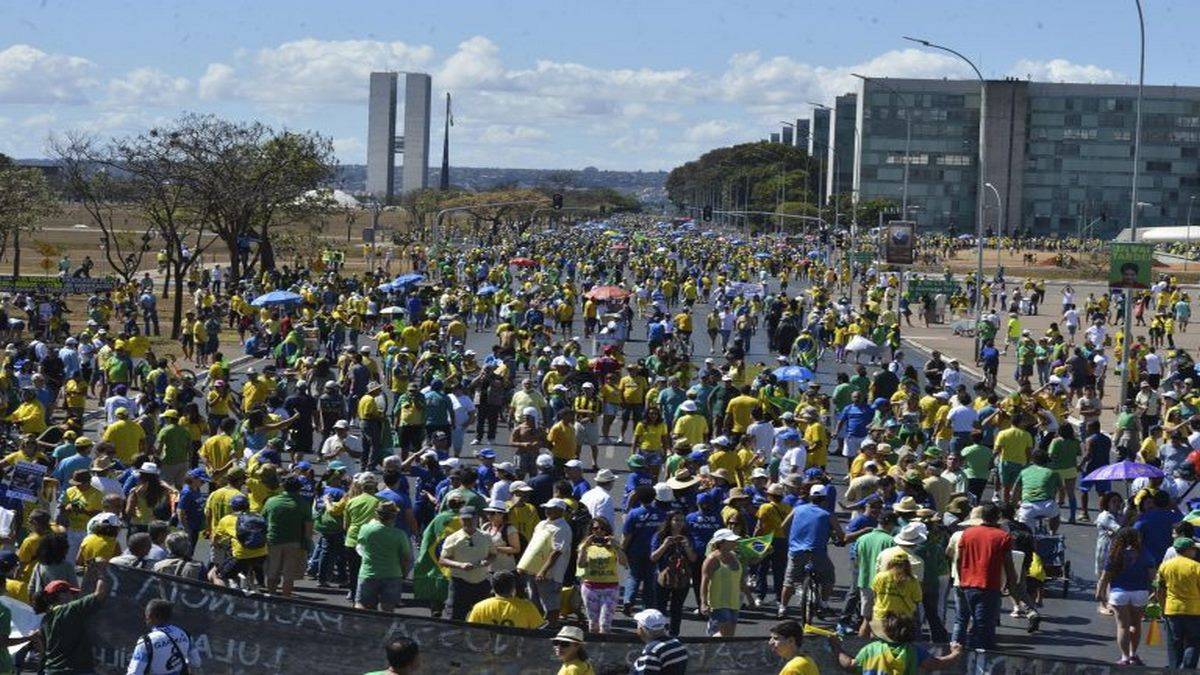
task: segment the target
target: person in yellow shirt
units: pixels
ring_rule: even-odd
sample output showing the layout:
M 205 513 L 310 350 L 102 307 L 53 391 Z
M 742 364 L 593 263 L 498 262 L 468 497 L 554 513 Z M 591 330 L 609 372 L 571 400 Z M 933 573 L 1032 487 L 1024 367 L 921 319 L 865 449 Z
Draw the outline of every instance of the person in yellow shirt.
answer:
M 709 433 L 709 426 L 706 417 L 699 412 L 696 402 L 692 400 L 686 400 L 678 407 L 672 431 L 673 438 L 687 440 L 688 447 L 704 442 Z
M 621 408 L 622 402 L 622 393 L 617 373 L 610 373 L 601 385 L 599 395 L 602 403 L 601 432 L 602 438 L 610 438 L 612 424 Z
M 561 475 L 567 461 L 578 458 L 579 448 L 574 423 L 575 413 L 570 409 L 563 409 L 558 414 L 558 421 L 547 431 L 547 438 L 557 471 Z
M 144 450 L 146 434 L 141 425 L 129 419 L 129 411 L 124 407 L 119 407 L 115 410 L 116 420 L 105 429 L 102 440 L 113 444 L 118 459 L 127 466 L 131 465 L 135 456 Z
M 832 437 L 827 427 L 819 418 L 817 410 L 812 407 L 807 407 L 799 414 L 799 419 L 803 426 L 802 431 L 803 439 L 809 448 L 806 460 L 806 468 L 818 467 L 825 468 L 828 461 L 828 451 Z
M 220 542 L 229 546 L 231 554 L 219 568 L 215 567 L 209 572 L 209 579 L 211 583 L 222 586 L 229 585 L 239 576 L 243 576 L 251 586 L 264 584 L 264 570 L 268 552 L 266 541 L 266 521 L 260 516 L 250 512 L 250 501 L 243 495 L 236 495 L 229 502 L 231 512 L 220 519 L 214 533 L 214 545 Z M 260 537 L 261 544 L 239 535 L 239 529 L 244 529 L 248 533 L 261 529 Z M 244 528 L 239 528 L 239 520 L 245 520 Z
M 1034 446 L 1033 437 L 1024 427 L 1031 422 L 1025 416 L 1021 415 L 1014 418 L 1011 426 L 998 432 L 994 440 L 994 449 L 999 461 L 999 476 L 1003 489 L 1003 499 L 1007 501 L 1020 473 L 1029 462 L 1029 454 Z
M 22 401 L 14 411 L 6 417 L 6 421 L 17 424 L 22 434 L 41 434 L 47 427 L 45 410 L 32 388 L 24 388 L 21 393 Z
M 646 410 L 646 416 L 644 420 L 638 422 L 635 427 L 633 437 L 633 447 L 642 454 L 653 453 L 661 457 L 665 451 L 669 442 L 669 436 L 666 424 L 662 419 L 661 409 L 656 405 Z
M 88 383 L 81 368 L 64 385 L 65 390 L 64 399 L 66 409 L 69 417 L 73 417 L 82 421 L 86 406 Z
M 233 402 L 232 394 L 225 379 L 214 379 L 212 388 L 207 393 L 205 398 L 207 403 L 208 413 L 208 426 L 210 434 L 216 433 L 220 428 L 222 421 L 231 415 Z
M 631 420 L 635 426 L 641 421 L 646 402 L 646 396 L 649 385 L 644 369 L 634 363 L 628 367 L 628 374 L 621 378 L 618 384 L 621 392 L 621 417 L 622 423 L 620 437 L 623 439 Z
M 220 520 L 233 511 L 230 506 L 232 499 L 240 495 L 245 496 L 242 490 L 246 480 L 246 475 L 244 469 L 236 467 L 228 471 L 225 485 L 212 491 L 206 500 L 204 509 L 206 528 L 206 537 L 214 537 Z
M 738 454 L 732 450 L 732 442 L 727 436 L 718 436 L 711 441 L 712 450 L 708 459 L 710 470 L 714 472 L 723 469 L 728 473 L 731 481 L 736 483 L 741 468 L 741 464 Z
M 467 623 L 534 629 L 540 628 L 545 622 L 542 613 L 530 600 L 517 596 L 517 573 L 513 571 L 502 571 L 494 574 L 491 580 L 493 596 L 477 603 L 473 606 L 466 619 Z
M 67 518 L 68 559 L 72 561 L 87 533 L 87 525 L 90 519 L 103 511 L 104 493 L 91 484 L 91 470 L 82 469 L 73 473 L 67 489 L 60 500 L 60 508 Z
M 101 513 L 91 525 L 91 532 L 85 536 L 80 545 L 75 564 L 79 567 L 85 567 L 93 561 L 97 559 L 109 560 L 121 554 L 122 550 L 117 538 L 121 528 L 122 524 L 118 516 L 113 513 Z
M 799 651 L 804 637 L 804 627 L 798 622 L 791 620 L 784 620 L 771 627 L 768 644 L 772 651 L 786 662 L 778 675 L 819 675 L 820 671 L 813 660 Z
M 762 405 L 758 398 L 754 397 L 749 386 L 741 388 L 741 393 L 727 403 L 724 424 L 725 433 L 732 435 L 735 441 L 742 434 L 753 421 L 752 411 Z
M 586 658 L 584 650 L 584 634 L 583 629 L 575 626 L 563 626 L 552 640 L 552 644 L 556 655 L 562 664 L 558 670 L 556 675 L 594 675 L 595 671 Z

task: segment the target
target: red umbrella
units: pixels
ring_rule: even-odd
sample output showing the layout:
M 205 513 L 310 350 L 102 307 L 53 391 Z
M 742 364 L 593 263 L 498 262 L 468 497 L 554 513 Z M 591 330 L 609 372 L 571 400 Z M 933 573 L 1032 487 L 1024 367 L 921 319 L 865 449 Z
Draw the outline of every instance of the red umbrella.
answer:
M 612 245 L 610 249 L 620 251 L 628 249 L 628 245 L 624 243 L 618 243 Z
M 617 286 L 608 285 L 591 288 L 585 295 L 588 299 L 603 301 L 620 300 L 630 296 L 631 292 Z
M 530 258 L 524 257 L 515 257 L 508 262 L 512 265 L 523 267 L 535 267 L 539 264 Z

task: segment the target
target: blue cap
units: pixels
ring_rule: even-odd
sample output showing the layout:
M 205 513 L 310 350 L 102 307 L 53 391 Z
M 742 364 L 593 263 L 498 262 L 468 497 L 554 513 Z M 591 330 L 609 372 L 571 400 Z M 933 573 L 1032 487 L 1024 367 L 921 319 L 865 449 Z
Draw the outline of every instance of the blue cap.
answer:
M 692 451 L 688 456 L 688 460 L 695 462 L 701 463 L 705 463 L 707 460 L 707 453 L 702 451 Z
M 784 441 L 791 440 L 796 440 L 800 438 L 800 434 L 796 429 L 788 429 L 779 433 L 778 440 Z
M 198 467 L 187 472 L 187 477 L 201 480 L 208 483 L 211 479 L 206 470 Z
M 340 488 L 327 486 L 324 489 L 322 494 L 335 501 L 342 499 L 346 492 Z
M 714 505 L 718 503 L 718 496 L 709 490 L 698 494 L 696 500 L 699 507 L 705 507 Z
M 890 404 L 890 400 L 885 398 L 881 397 L 876 399 L 875 399 L 873 403 L 873 407 L 878 407 L 886 404 Z
M 805 470 L 804 475 L 805 479 L 814 479 L 819 478 L 824 475 L 823 470 L 817 467 L 813 467 Z
M 297 470 L 304 471 L 310 470 L 312 468 L 311 464 L 307 461 L 301 461 L 296 464 L 294 468 Z
M 236 509 L 240 508 L 245 509 L 249 509 L 249 503 L 248 498 L 244 495 L 239 494 L 230 499 L 230 507 Z
M 486 459 L 495 459 L 497 455 L 493 449 L 489 448 L 485 448 L 478 451 L 477 454 L 478 457 Z

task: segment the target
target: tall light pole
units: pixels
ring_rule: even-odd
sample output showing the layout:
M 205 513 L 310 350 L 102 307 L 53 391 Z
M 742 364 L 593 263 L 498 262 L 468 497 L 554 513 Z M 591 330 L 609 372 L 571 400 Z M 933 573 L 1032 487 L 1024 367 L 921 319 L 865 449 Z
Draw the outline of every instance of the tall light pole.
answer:
M 1191 240 L 1190 231 L 1192 219 L 1192 208 L 1197 197 L 1193 194 L 1189 199 L 1189 203 L 1186 220 L 1186 245 L 1185 254 L 1184 271 L 1187 271 L 1188 263 L 1190 256 L 1190 252 Z
M 985 183 L 985 187 L 991 190 L 995 196 L 998 204 L 998 217 L 997 221 L 999 226 L 996 233 L 1003 227 L 1004 207 L 1002 200 L 998 191 L 992 183 Z M 999 235 L 997 236 L 996 249 L 996 256 L 997 274 L 999 274 L 1001 263 L 1001 247 Z
M 833 175 L 834 182 L 832 186 L 835 206 L 834 207 L 835 212 L 833 224 L 835 229 L 839 225 L 840 205 L 837 198 L 838 192 L 838 183 L 837 160 L 836 152 L 831 149 L 837 145 L 833 142 L 834 119 L 836 115 L 834 109 L 827 105 L 814 102 L 809 102 L 810 105 L 818 109 L 824 109 L 830 113 L 830 131 L 828 135 L 829 141 L 825 146 L 827 154 L 830 155 L 830 163 L 829 170 Z
M 984 214 L 985 128 L 986 82 L 981 72 L 973 62 L 961 53 L 948 47 L 933 43 L 927 40 L 904 36 L 906 40 L 949 53 L 959 58 L 970 66 L 980 81 L 980 91 L 978 159 L 977 216 L 977 271 L 975 287 L 975 315 L 974 319 L 976 330 L 975 351 L 977 360 L 979 351 L 978 328 L 982 313 L 982 288 L 983 254 L 982 231 Z
M 1140 157 L 1141 118 L 1144 83 L 1145 59 L 1145 30 L 1143 10 L 1141 0 L 1135 0 L 1139 25 L 1140 50 L 1139 55 L 1139 80 L 1136 100 L 1131 195 L 1130 228 L 1130 242 L 1137 242 L 1136 233 L 1139 204 L 1137 200 Z M 1119 364 L 1122 368 L 1118 404 L 1118 409 L 1125 404 L 1129 391 L 1129 375 L 1131 371 L 1129 364 L 1130 347 L 1132 340 L 1132 289 L 1126 288 L 1124 292 L 1124 321 L 1122 347 Z
M 907 220 L 909 172 L 911 157 L 911 135 L 912 107 L 904 102 L 903 96 L 893 87 L 887 84 L 885 79 L 875 78 L 874 80 L 897 97 L 901 107 L 905 110 L 906 130 L 906 138 L 904 154 L 904 162 L 902 196 L 902 207 L 903 219 Z M 873 79 L 856 73 L 851 73 L 851 75 L 862 80 L 865 84 Z

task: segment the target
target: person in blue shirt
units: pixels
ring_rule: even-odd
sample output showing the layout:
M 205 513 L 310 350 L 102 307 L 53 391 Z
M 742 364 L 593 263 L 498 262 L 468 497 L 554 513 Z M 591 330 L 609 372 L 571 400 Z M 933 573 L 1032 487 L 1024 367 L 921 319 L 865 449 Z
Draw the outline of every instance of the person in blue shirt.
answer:
M 400 481 L 403 475 L 398 471 L 384 471 L 382 479 L 385 489 L 378 491 L 375 496 L 380 499 L 389 501 L 396 505 L 398 512 L 398 516 L 395 520 L 395 527 L 402 530 L 411 537 L 416 530 L 416 522 L 411 499 L 406 490 L 401 490 Z
M 435 451 L 430 450 L 423 453 L 413 453 L 403 461 L 400 468 L 416 479 L 414 511 L 419 530 L 423 531 L 424 527 L 436 516 L 437 488 L 439 484 L 445 477 L 438 461 L 438 457 Z M 419 463 L 414 461 L 420 459 Z
M 1182 513 L 1171 506 L 1171 499 L 1166 491 L 1155 491 L 1149 499 L 1143 498 L 1142 505 L 1144 511 L 1134 522 L 1133 527 L 1141 536 L 1142 548 L 1149 552 L 1154 561 L 1154 568 L 1162 563 L 1163 557 L 1173 541 L 1172 527 L 1183 519 Z
M 995 346 L 993 340 L 989 339 L 985 343 L 980 350 L 979 356 L 979 360 L 983 367 L 986 378 L 988 382 L 994 385 L 997 376 L 1001 353 Z
M 626 501 L 625 507 L 627 510 L 632 507 L 632 497 L 637 488 L 643 486 L 652 488 L 655 479 L 652 476 L 643 456 L 635 454 L 629 457 L 627 464 L 632 471 L 627 477 L 624 493 Z
M 810 500 L 824 508 L 832 514 L 836 507 L 837 502 L 836 495 L 836 489 L 829 480 L 829 478 L 821 467 L 812 467 L 805 470 L 804 475 L 805 482 L 811 485 L 820 483 L 824 485 L 824 496 L 820 499 Z
M 187 472 L 183 487 L 179 494 L 176 506 L 176 512 L 179 524 L 188 535 L 194 548 L 205 525 L 204 507 L 206 500 L 203 487 L 210 482 L 210 477 L 204 468 L 196 468 Z
M 92 459 L 90 455 L 92 440 L 86 436 L 69 443 L 68 447 L 72 449 L 72 454 L 61 458 L 52 475 L 59 483 L 59 494 L 63 494 L 68 486 L 68 482 L 75 472 L 81 470 L 90 470 Z
M 751 477 L 751 483 L 744 491 L 750 499 L 751 505 L 755 511 L 762 505 L 769 501 L 767 491 L 769 476 L 765 468 L 757 467 L 752 472 Z
M 592 485 L 582 476 L 583 465 L 581 461 L 577 459 L 573 459 L 566 462 L 564 467 L 565 477 L 572 485 L 572 496 L 576 499 L 580 499 L 584 493 L 591 489 Z
M 490 448 L 483 448 L 475 453 L 481 464 L 476 468 L 477 480 L 476 489 L 483 494 L 490 494 L 492 487 L 498 479 L 495 467 L 496 452 Z
M 687 514 L 685 518 L 688 528 L 688 536 L 693 550 L 697 552 L 697 559 L 693 561 L 692 578 L 694 592 L 698 605 L 700 601 L 699 588 L 701 566 L 705 557 L 704 553 L 709 542 L 716 531 L 724 527 L 721 515 L 721 502 L 709 492 L 698 494 L 696 502 L 696 510 Z
M 863 402 L 863 395 L 861 391 L 855 390 L 852 394 L 852 401 L 837 415 L 838 421 L 835 433 L 839 438 L 845 437 L 845 444 L 843 448 L 843 456 L 852 457 L 858 453 L 858 447 L 868 434 L 869 426 L 874 417 L 875 411 L 868 405 Z
M 835 569 L 828 555 L 828 544 L 832 541 L 841 545 L 845 538 L 842 528 L 834 515 L 816 503 L 824 499 L 827 486 L 818 483 L 809 488 L 808 499 L 797 504 L 784 522 L 790 521 L 788 531 L 788 561 L 783 592 L 777 614 L 781 618 L 786 616 L 787 605 L 803 575 L 806 564 L 812 562 L 814 569 L 814 574 L 821 587 L 822 601 L 832 590 L 835 579 Z
M 657 607 L 657 585 L 655 565 L 650 561 L 651 544 L 653 536 L 665 520 L 667 514 L 656 502 L 655 489 L 648 485 L 639 485 L 632 493 L 630 503 L 633 507 L 627 511 L 622 527 L 622 546 L 629 564 L 629 574 L 623 596 L 625 614 L 631 614 L 635 597 L 640 586 L 644 606 L 650 608 Z
M 553 486 L 555 481 L 553 456 L 547 454 L 539 454 L 536 460 L 537 474 L 525 481 L 533 491 L 530 496 L 531 503 L 539 506 L 553 498 Z
M 296 475 L 300 482 L 301 487 L 297 495 L 303 504 L 307 507 L 311 509 L 316 495 L 317 483 L 315 477 L 314 470 L 309 462 L 305 461 L 300 461 L 294 467 Z

